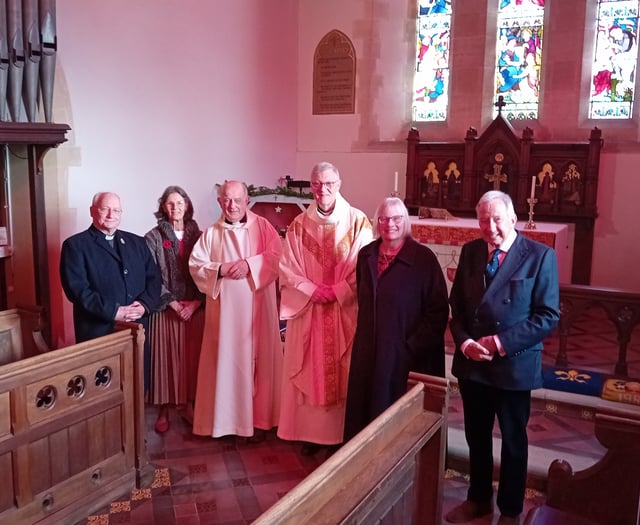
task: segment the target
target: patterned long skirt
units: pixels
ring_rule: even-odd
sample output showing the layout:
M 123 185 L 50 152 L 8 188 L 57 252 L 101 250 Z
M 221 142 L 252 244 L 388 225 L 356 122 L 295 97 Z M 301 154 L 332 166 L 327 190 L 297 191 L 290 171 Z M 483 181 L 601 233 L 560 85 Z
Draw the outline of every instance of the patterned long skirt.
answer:
M 172 309 L 168 308 L 163 311 L 152 314 L 150 321 L 151 369 L 151 393 L 150 402 L 157 405 L 164 404 L 182 405 L 195 399 L 197 375 L 204 323 L 204 308 L 200 307 L 188 322 L 182 321 Z

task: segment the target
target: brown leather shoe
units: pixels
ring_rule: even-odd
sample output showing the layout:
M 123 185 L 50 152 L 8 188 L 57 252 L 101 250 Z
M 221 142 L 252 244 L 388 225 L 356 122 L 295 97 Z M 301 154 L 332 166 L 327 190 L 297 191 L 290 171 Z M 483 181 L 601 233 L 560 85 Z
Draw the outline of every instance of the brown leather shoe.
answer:
M 445 520 L 450 523 L 465 523 L 479 517 L 487 515 L 492 513 L 493 509 L 491 501 L 479 503 L 467 500 L 453 508 L 445 517 Z
M 497 523 L 497 525 L 520 525 L 520 520 L 519 516 L 513 517 L 502 515 L 501 515 Z

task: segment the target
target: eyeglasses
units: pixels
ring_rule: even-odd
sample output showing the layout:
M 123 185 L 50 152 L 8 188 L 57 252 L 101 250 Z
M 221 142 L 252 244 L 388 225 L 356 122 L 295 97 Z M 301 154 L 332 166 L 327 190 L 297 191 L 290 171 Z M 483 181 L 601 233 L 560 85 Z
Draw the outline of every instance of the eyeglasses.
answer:
M 337 186 L 337 184 L 341 181 L 337 180 L 335 181 L 331 181 L 325 182 L 315 181 L 311 182 L 311 186 L 312 188 L 317 190 L 322 188 L 323 187 L 327 188 L 328 190 L 332 190 L 336 184 Z
M 392 216 L 388 217 L 384 216 L 379 216 L 378 219 L 378 223 L 381 224 L 387 224 L 391 222 L 395 223 L 393 224 L 398 224 L 402 222 L 403 218 L 403 216 L 398 215 L 396 216 Z
M 96 207 L 97 211 L 101 214 L 105 215 L 111 212 L 111 214 L 115 215 L 119 215 L 122 213 L 122 209 L 117 208 L 101 207 Z

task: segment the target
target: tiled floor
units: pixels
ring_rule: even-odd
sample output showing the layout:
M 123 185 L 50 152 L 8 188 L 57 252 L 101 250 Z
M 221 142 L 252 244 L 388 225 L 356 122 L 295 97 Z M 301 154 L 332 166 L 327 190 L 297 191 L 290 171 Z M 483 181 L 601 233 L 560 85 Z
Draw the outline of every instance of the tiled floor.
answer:
M 119 523 L 163 525 L 248 524 L 292 488 L 326 458 L 325 450 L 312 457 L 301 456 L 299 444 L 281 441 L 270 432 L 262 443 L 254 444 L 228 437 L 217 439 L 196 437 L 175 412 L 171 412 L 171 430 L 162 436 L 152 431 L 156 413 L 152 407 L 147 410 L 147 442 L 151 462 L 155 469 L 155 478 L 150 487 L 126 495 L 108 508 L 102 509 L 80 523 L 107 525 Z M 541 397 L 534 401 L 529 429 L 530 443 L 530 467 L 543 475 L 552 459 L 568 457 L 575 471 L 594 462 L 604 451 L 593 436 L 593 423 L 587 411 L 583 412 L 562 403 L 554 404 Z M 447 472 L 443 508 L 443 515 L 454 505 L 465 498 L 467 483 L 460 471 L 465 464 L 455 459 L 464 457 L 464 440 L 462 436 L 462 415 L 459 397 L 453 392 L 449 414 L 449 436 L 450 464 L 459 470 Z M 602 328 L 598 337 L 574 337 L 571 343 L 570 358 L 575 365 L 597 369 L 611 363 L 616 339 L 609 329 Z M 637 334 L 633 335 L 628 358 L 630 374 L 640 378 L 640 342 Z M 525 511 L 542 501 L 543 495 L 531 489 L 526 502 Z M 578 333 L 588 326 L 593 334 L 593 322 L 604 324 L 601 317 L 595 316 L 577 328 Z M 490 525 L 497 520 L 497 515 L 470 522 L 475 525 Z M 554 342 L 549 340 L 546 353 L 548 363 L 555 354 Z M 534 487 L 538 484 L 533 478 L 530 486 Z

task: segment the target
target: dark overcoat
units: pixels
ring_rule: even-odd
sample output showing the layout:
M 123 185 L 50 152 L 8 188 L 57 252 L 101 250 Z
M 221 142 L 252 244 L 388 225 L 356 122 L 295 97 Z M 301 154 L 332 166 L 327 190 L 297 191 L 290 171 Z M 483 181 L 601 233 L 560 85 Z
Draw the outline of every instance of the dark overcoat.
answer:
M 432 250 L 409 238 L 388 268 L 379 277 L 377 273 L 378 254 L 381 241 L 377 240 L 363 248 L 359 253 L 356 271 L 357 278 L 358 316 L 351 360 L 346 406 L 345 441 L 352 437 L 405 393 L 409 370 L 445 377 L 444 335 L 449 313 L 446 283 L 437 259 Z
M 466 379 L 508 390 L 530 390 L 542 386 L 542 340 L 551 334 L 559 320 L 559 287 L 556 256 L 552 248 L 518 234 L 490 285 L 485 287 L 485 270 L 488 254 L 487 243 L 482 239 L 471 241 L 463 246 L 450 297 L 452 317 L 450 328 L 456 347 L 452 368 L 453 375 L 460 379 Z M 459 347 L 466 340 L 497 334 L 506 355 L 502 357 L 497 355 L 490 361 L 476 361 L 465 358 Z
M 60 266 L 61 283 L 67 297 L 73 305 L 73 313 L 76 342 L 80 342 L 111 333 L 114 329 L 116 312 L 119 306 L 126 306 L 137 300 L 145 306 L 146 315 L 140 321 L 146 328 L 148 314 L 158 308 L 161 288 L 161 276 L 144 239 L 137 235 L 119 230 L 115 232 L 113 249 L 105 238 L 105 235 L 93 226 L 65 240 L 62 246 Z

